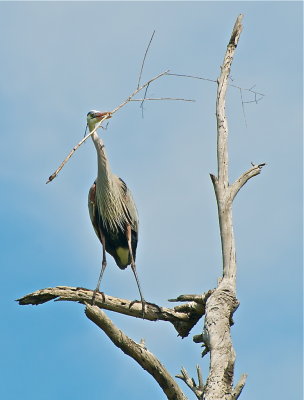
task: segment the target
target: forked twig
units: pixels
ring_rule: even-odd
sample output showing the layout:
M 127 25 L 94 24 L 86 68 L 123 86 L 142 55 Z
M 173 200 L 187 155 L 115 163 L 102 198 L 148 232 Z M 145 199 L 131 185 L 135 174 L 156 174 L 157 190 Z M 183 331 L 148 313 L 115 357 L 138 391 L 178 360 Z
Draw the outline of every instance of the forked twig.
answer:
M 141 110 L 142 118 L 144 117 L 144 109 L 143 105 L 146 98 L 147 93 L 149 86 L 149 85 L 145 88 L 144 97 L 141 102 L 140 106 Z
M 254 90 L 252 89 L 256 86 L 255 85 L 250 88 L 243 88 L 233 84 L 228 84 L 228 86 L 230 86 L 239 90 L 240 92 L 242 111 L 246 128 L 248 127 L 247 122 L 245 110 L 245 104 L 254 103 L 258 104 L 257 103 L 261 100 L 262 100 L 265 95 Z M 202 80 L 208 81 L 210 82 L 217 83 L 217 80 L 206 78 L 201 77 L 192 75 L 182 74 L 168 73 L 168 75 L 172 76 L 183 77 Z M 244 101 L 243 95 L 243 91 L 247 91 L 254 95 L 254 100 Z
M 199 384 L 197 385 L 194 379 L 190 377 L 187 371 L 184 367 L 182 367 L 181 372 L 181 374 L 176 375 L 176 378 L 183 380 L 186 384 L 193 392 L 196 395 L 197 399 L 201 399 L 201 397 L 204 392 L 204 387 L 200 368 L 197 364 L 197 375 L 198 373 Z
M 139 92 L 150 85 L 154 81 L 168 74 L 169 70 L 167 70 L 152 78 L 144 84 L 139 87 L 122 103 L 111 111 L 106 114 L 101 120 L 101 121 L 97 123 L 94 129 L 87 135 L 75 146 L 73 148 L 68 155 L 63 161 L 53 174 L 49 177 L 47 183 L 51 182 L 52 180 L 56 178 L 58 174 L 67 162 L 78 148 L 95 132 L 99 129 L 101 125 L 106 119 L 111 118 L 111 116 L 128 103 L 132 101 L 144 101 L 141 99 L 133 99 Z M 172 98 L 162 98 L 154 99 L 150 98 L 149 100 L 174 100 L 191 101 L 195 101 L 190 99 Z M 144 99 L 145 101 L 149 99 Z
M 163 76 L 168 74 L 169 70 L 167 70 L 163 72 L 154 77 L 138 88 L 122 103 L 112 111 L 111 110 L 111 114 L 113 114 L 128 103 L 134 96 L 151 83 L 157 79 L 158 79 Z
M 242 105 L 245 104 L 254 102 L 257 103 L 266 95 L 261 93 L 260 93 L 252 89 L 256 86 L 254 85 L 253 87 L 249 88 L 243 88 L 239 86 L 232 84 L 228 84 L 228 86 L 230 86 L 240 90 L 242 93 L 242 91 L 246 91 L 250 92 L 255 95 L 254 100 L 250 101 L 243 101 L 243 98 L 242 101 Z M 195 79 L 208 81 L 210 82 L 217 83 L 217 80 L 191 75 L 183 74 L 169 73 L 166 75 L 172 76 L 183 77 Z

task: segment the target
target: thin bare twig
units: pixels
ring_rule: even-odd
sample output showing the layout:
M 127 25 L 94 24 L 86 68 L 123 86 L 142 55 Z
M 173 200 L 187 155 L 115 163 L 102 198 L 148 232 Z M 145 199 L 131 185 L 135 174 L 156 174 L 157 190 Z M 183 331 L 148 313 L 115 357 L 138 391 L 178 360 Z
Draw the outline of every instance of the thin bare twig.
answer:
M 145 88 L 149 85 L 154 81 L 158 79 L 163 76 L 168 74 L 169 70 L 167 70 L 157 75 L 148 81 L 140 87 L 135 90 L 126 100 L 113 110 L 112 109 L 111 114 L 113 114 L 128 103 L 132 98 L 136 96 L 136 94 L 140 92 L 141 90 Z
M 141 67 L 140 75 L 139 76 L 137 88 L 139 88 L 141 78 L 143 70 L 146 57 L 150 46 L 154 36 L 155 32 L 155 30 L 154 30 L 151 37 L 148 45 L 145 52 Z M 144 97 L 141 101 L 140 107 L 141 109 L 142 119 L 144 111 L 143 106 L 146 96 L 149 85 L 147 85 L 145 89 Z
M 245 123 L 246 128 L 248 127 L 247 125 L 247 121 L 246 117 L 244 103 L 245 105 L 243 98 L 242 90 L 241 88 L 239 89 L 240 93 L 242 108 L 243 115 Z
M 230 86 L 234 87 L 238 89 L 245 90 L 243 91 L 248 91 L 255 94 L 256 95 L 262 96 L 261 97 L 261 98 L 256 101 L 258 101 L 262 99 L 262 98 L 266 95 L 253 90 L 253 88 L 257 85 L 254 85 L 250 88 L 243 88 L 236 85 L 231 84 Z
M 146 101 L 158 101 L 165 100 L 182 101 L 189 102 L 193 102 L 197 101 L 194 99 L 176 98 L 166 97 L 163 97 L 159 98 L 151 98 L 135 99 L 131 99 L 130 102 L 134 102 L 139 101 L 143 102 Z
M 154 30 L 151 37 L 148 45 L 146 49 L 142 63 L 139 77 L 138 82 L 137 88 L 139 88 L 140 82 L 142 75 L 144 65 L 147 54 L 152 41 L 155 33 L 155 30 Z
M 144 118 L 144 110 L 143 105 L 146 98 L 147 93 L 149 86 L 149 85 L 145 88 L 144 97 L 141 102 L 140 106 L 141 110 L 142 118 Z
M 217 81 L 213 79 L 206 78 L 190 75 L 184 74 L 168 73 L 169 76 L 171 76 L 185 77 L 189 78 L 196 79 L 208 81 L 216 83 Z
M 242 91 L 248 91 L 255 95 L 255 99 L 251 101 L 244 101 L 243 103 L 245 104 L 253 102 L 258 103 L 265 95 L 256 91 L 255 91 L 252 89 L 256 86 L 255 85 L 250 88 L 243 88 L 239 86 L 233 84 L 229 84 L 227 85 L 233 87 Z M 210 82 L 217 83 L 217 80 L 213 79 L 205 78 L 197 76 L 184 74 L 169 73 L 166 75 L 173 76 L 183 77 L 195 79 L 208 81 Z M 259 98 L 256 96 L 260 96 Z
M 103 117 L 99 123 L 95 126 L 94 130 L 87 135 L 75 146 L 73 148 L 68 155 L 56 170 L 48 179 L 49 180 L 45 183 L 47 184 L 57 177 L 58 174 L 67 162 L 72 156 L 77 149 L 100 127 L 103 121 L 109 118 L 111 118 L 110 111 L 108 114 Z

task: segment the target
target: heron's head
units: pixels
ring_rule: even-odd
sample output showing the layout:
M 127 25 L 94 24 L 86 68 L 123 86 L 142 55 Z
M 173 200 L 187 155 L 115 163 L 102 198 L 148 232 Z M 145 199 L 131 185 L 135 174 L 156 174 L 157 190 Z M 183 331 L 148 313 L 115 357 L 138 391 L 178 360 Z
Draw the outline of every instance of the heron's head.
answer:
M 112 117 L 110 112 L 102 112 L 94 110 L 92 110 L 88 112 L 87 117 L 87 123 L 89 127 L 90 130 L 93 130 L 96 124 L 97 123 L 106 116 L 107 119 Z

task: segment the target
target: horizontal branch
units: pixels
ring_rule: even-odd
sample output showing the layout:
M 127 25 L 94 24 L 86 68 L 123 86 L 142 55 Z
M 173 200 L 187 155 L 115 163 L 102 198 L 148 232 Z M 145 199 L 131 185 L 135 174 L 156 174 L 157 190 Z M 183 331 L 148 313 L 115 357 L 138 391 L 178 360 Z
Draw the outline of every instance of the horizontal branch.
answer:
M 206 304 L 207 299 L 209 298 L 212 293 L 213 293 L 214 289 L 212 289 L 201 295 L 191 294 L 187 294 L 181 295 L 174 299 L 168 299 L 169 302 L 179 302 L 190 301 L 201 304 Z
M 205 312 L 205 305 L 192 302 L 184 305 L 181 311 L 179 306 L 172 308 L 161 307 L 155 304 L 146 302 L 144 319 L 152 321 L 167 321 L 173 324 L 180 337 L 184 337 L 188 336 L 191 330 Z M 82 303 L 90 303 L 92 300 L 93 291 L 83 288 L 75 287 L 57 286 L 57 287 L 41 289 L 26 295 L 16 301 L 21 305 L 38 305 L 52 300 L 61 301 L 72 301 Z M 130 316 L 138 318 L 142 318 L 142 307 L 141 302 L 133 301 L 114 297 L 100 293 L 96 294 L 95 303 L 98 307 Z
M 132 358 L 144 369 L 150 374 L 152 375 L 164 392 L 169 400 L 186 400 L 185 396 L 175 381 L 166 369 L 160 362 L 155 355 L 148 351 L 144 345 L 140 343 L 137 343 L 127 336 L 125 333 L 118 329 L 108 316 L 96 306 L 86 305 L 85 313 L 89 319 L 93 321 L 97 326 L 101 328 L 115 345 Z

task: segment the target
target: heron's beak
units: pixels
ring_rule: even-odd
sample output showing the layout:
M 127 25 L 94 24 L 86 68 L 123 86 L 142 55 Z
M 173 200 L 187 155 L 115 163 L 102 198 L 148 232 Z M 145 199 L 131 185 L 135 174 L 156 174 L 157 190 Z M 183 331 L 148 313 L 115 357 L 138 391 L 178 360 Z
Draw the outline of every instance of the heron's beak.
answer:
M 95 114 L 95 118 L 97 118 L 99 120 L 103 119 L 105 116 L 107 120 L 108 119 L 112 117 L 110 112 L 98 112 L 96 113 Z

